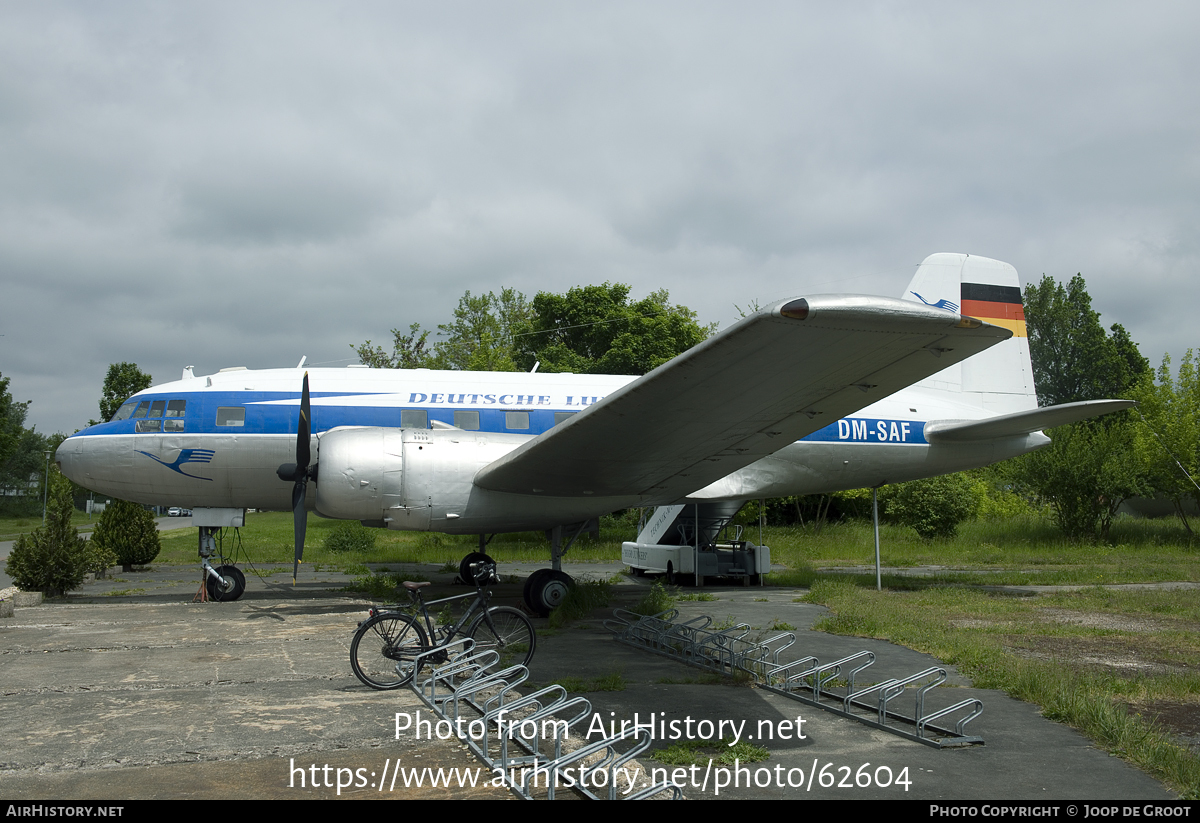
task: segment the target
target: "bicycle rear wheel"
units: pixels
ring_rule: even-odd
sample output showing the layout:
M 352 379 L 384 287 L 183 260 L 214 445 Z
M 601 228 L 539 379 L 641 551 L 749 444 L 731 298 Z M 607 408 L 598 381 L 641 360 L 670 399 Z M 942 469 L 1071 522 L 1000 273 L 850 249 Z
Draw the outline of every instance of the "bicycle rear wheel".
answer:
M 509 607 L 495 607 L 490 609 L 473 623 L 468 633 L 475 641 L 474 651 L 494 649 L 500 654 L 499 668 L 504 668 L 517 664 L 528 665 L 534 655 L 536 644 L 536 636 L 532 624 L 519 610 Z
M 350 652 L 352 668 L 355 674 L 364 684 L 379 690 L 396 689 L 410 682 L 415 673 L 414 656 L 429 648 L 424 629 L 411 617 L 400 613 L 384 612 L 375 615 L 360 625 L 353 639 Z

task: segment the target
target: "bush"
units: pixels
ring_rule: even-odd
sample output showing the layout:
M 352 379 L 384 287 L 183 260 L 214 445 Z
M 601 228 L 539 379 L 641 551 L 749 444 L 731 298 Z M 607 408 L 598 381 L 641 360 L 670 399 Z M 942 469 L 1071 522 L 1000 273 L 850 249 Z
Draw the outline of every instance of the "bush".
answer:
M 153 515 L 140 504 L 115 499 L 103 512 L 93 533 L 91 540 L 99 551 L 106 550 L 112 552 L 125 572 L 132 571 L 132 566 L 148 564 L 156 558 L 161 548 L 161 543 Z
M 45 525 L 28 534 L 22 534 L 15 543 L 6 563 L 6 572 L 17 586 L 24 591 L 41 591 L 48 597 L 58 596 L 79 586 L 87 572 L 88 546 L 71 524 L 73 505 L 70 481 L 55 471 L 51 477 Z
M 115 553 L 105 545 L 97 543 L 93 540 L 88 540 L 85 561 L 85 571 L 95 574 L 97 578 L 103 578 L 110 567 L 117 565 L 119 561 Z
M 974 517 L 979 507 L 979 494 L 972 481 L 966 474 L 959 473 L 918 480 L 887 487 L 881 493 L 881 505 L 886 503 L 887 519 L 913 528 L 923 538 L 955 536 L 959 523 Z
M 374 550 L 377 536 L 375 531 L 366 527 L 356 521 L 348 521 L 339 524 L 325 538 L 323 546 L 326 551 L 333 553 L 341 553 L 356 552 L 367 553 Z

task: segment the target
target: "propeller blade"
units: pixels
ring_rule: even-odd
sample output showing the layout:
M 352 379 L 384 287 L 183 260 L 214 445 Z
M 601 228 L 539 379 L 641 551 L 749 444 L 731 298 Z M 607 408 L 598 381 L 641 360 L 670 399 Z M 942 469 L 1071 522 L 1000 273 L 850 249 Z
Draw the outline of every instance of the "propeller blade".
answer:
M 296 461 L 293 478 L 295 482 L 292 497 L 295 544 L 295 554 L 293 578 L 294 586 L 298 575 L 298 567 L 302 559 L 306 530 L 307 515 L 305 506 L 306 488 L 309 475 L 311 427 L 311 411 L 308 372 L 303 377 L 302 392 L 297 430 Z
M 292 504 L 294 520 L 295 550 L 294 561 L 293 584 L 295 585 L 298 574 L 298 567 L 301 561 L 305 542 L 307 514 L 305 506 L 307 479 L 306 475 L 301 475 L 294 485 L 292 499 Z
M 306 471 L 309 465 L 310 459 L 311 415 L 309 385 L 308 373 L 306 372 L 303 379 L 302 395 L 300 409 L 300 414 L 297 429 L 296 463 L 298 468 L 298 473 Z

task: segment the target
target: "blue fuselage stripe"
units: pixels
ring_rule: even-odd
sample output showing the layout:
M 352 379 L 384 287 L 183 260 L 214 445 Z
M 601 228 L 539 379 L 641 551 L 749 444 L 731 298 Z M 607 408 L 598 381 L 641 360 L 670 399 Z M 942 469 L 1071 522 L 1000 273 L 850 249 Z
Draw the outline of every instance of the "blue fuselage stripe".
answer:
M 220 392 L 207 391 L 138 396 L 138 400 L 187 400 L 182 429 L 167 434 L 295 434 L 298 415 L 299 394 L 294 392 L 258 392 L 254 391 Z M 312 394 L 312 426 L 315 433 L 343 426 L 369 426 L 396 428 L 401 427 L 401 412 L 405 410 L 426 411 L 429 419 L 453 425 L 455 411 L 471 411 L 479 413 L 479 431 L 537 435 L 555 426 L 555 412 L 577 412 L 578 408 L 541 408 L 517 405 L 504 408 L 482 408 L 476 405 L 457 407 L 423 405 L 419 403 L 394 405 L 324 405 L 319 402 L 322 398 L 351 396 L 344 393 Z M 926 444 L 923 421 L 864 418 L 844 418 L 803 438 L 807 442 Z M 80 432 L 76 436 L 134 434 L 137 420 L 127 419 L 97 425 Z M 216 426 L 217 410 L 221 407 L 246 407 L 243 426 Z M 506 412 L 519 411 L 528 413 L 529 428 L 525 429 L 507 429 Z M 352 396 L 369 398 L 370 392 Z

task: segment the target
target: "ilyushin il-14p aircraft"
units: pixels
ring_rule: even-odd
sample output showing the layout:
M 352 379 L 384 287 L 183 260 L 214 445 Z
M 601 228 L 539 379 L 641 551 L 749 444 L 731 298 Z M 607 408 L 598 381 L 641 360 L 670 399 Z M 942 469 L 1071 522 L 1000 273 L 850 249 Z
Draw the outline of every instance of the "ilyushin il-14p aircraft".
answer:
M 982 257 L 942 253 L 924 260 L 901 299 L 856 295 L 819 295 L 781 300 L 752 314 L 644 376 L 369 369 L 226 369 L 153 387 L 131 397 L 108 422 L 87 428 L 64 441 L 55 457 L 65 476 L 104 495 L 148 504 L 191 507 L 209 594 L 228 601 L 242 595 L 245 577 L 231 563 L 210 564 L 219 529 L 243 526 L 246 508 L 295 512 L 297 564 L 302 552 L 307 511 L 389 529 L 480 535 L 480 549 L 462 562 L 479 560 L 489 534 L 545 528 L 551 536 L 551 567 L 534 573 L 524 585 L 527 605 L 544 614 L 561 600 L 571 583 L 559 561 L 573 539 L 600 515 L 631 507 L 657 507 L 622 556 L 634 570 L 755 577 L 768 570 L 769 552 L 746 541 L 718 544 L 715 535 L 747 500 L 881 486 L 976 467 L 1032 451 L 1050 442 L 1041 430 L 1125 408 L 1130 401 L 1104 400 L 1038 408 L 1017 273 L 1011 265 Z

